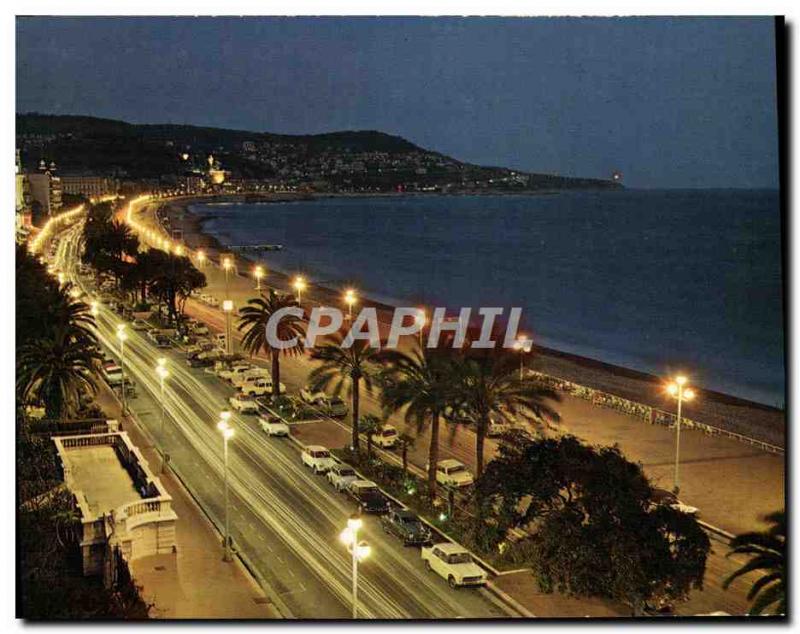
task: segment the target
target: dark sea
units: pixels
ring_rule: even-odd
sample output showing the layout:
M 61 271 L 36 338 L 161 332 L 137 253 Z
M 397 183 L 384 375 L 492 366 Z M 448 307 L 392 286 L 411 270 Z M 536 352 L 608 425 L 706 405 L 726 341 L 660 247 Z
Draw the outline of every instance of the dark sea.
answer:
M 775 406 L 784 407 L 784 356 L 781 225 L 778 191 L 767 190 L 614 191 L 543 195 L 421 196 L 374 198 L 335 198 L 286 203 L 193 205 L 192 211 L 207 218 L 203 228 L 226 244 L 281 243 L 285 250 L 263 254 L 266 265 L 288 273 L 303 272 L 311 281 L 334 287 L 353 286 L 377 300 L 447 306 L 522 306 L 524 325 L 538 344 L 661 375 L 684 370 L 695 384 Z

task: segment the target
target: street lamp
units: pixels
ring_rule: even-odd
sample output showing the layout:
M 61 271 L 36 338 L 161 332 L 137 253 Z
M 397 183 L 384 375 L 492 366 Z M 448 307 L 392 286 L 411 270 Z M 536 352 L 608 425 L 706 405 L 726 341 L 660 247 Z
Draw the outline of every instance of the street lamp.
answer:
M 122 405 L 123 407 L 122 412 L 124 416 L 127 412 L 127 396 L 124 355 L 125 348 L 124 344 L 128 336 L 125 330 L 125 324 L 118 324 L 116 335 L 120 342 L 120 363 L 122 378 Z
M 162 453 L 161 470 L 164 471 L 166 459 L 166 445 L 164 437 L 165 406 L 164 389 L 164 384 L 165 380 L 169 375 L 169 371 L 165 368 L 167 359 L 162 357 L 157 360 L 156 372 L 159 377 L 160 383 L 160 399 L 161 403 L 160 426 L 160 434 L 162 442 Z
M 673 490 L 676 495 L 679 491 L 679 467 L 680 445 L 681 415 L 682 417 L 682 404 L 684 400 L 689 401 L 693 399 L 695 395 L 694 390 L 687 386 L 687 377 L 680 375 L 667 385 L 667 392 L 677 399 L 676 438 L 676 443 Z
M 256 279 L 256 286 L 255 290 L 260 291 L 261 289 L 261 280 L 264 275 L 264 270 L 262 266 L 259 265 L 254 268 L 253 274 Z
M 520 358 L 519 380 L 522 381 L 524 377 L 524 355 L 531 352 L 532 348 L 532 341 L 522 335 L 519 335 L 513 345 L 513 349 L 519 352 Z
M 302 298 L 302 292 L 306 289 L 307 285 L 306 280 L 301 276 L 297 276 L 293 282 L 293 286 L 297 293 L 297 301 L 300 305 Z
M 419 329 L 418 332 L 419 340 L 419 344 L 421 348 L 423 345 L 423 332 L 427 321 L 426 312 L 422 309 L 418 309 L 415 318 L 415 322 Z
M 359 514 L 357 513 L 348 518 L 347 527 L 340 535 L 340 539 L 347 547 L 352 556 L 352 592 L 353 596 L 352 609 L 352 618 L 357 620 L 358 602 L 358 562 L 367 558 L 370 554 L 371 550 L 367 542 L 358 540 L 358 532 L 362 525 L 362 521 Z
M 223 560 L 227 562 L 231 561 L 230 537 L 229 528 L 229 497 L 228 474 L 228 442 L 234 435 L 234 429 L 230 427 L 228 421 L 231 415 L 227 410 L 220 413 L 220 420 L 217 425 L 217 429 L 221 432 L 223 438 L 224 458 L 224 479 L 225 513 L 224 552 Z
M 225 257 L 222 262 L 223 268 L 225 272 L 225 288 L 226 298 L 229 297 L 229 272 L 232 266 L 231 258 Z
M 90 312 L 92 316 L 96 318 L 99 314 L 99 303 L 97 300 L 93 300 L 90 304 Z
M 222 304 L 223 312 L 225 313 L 226 321 L 226 353 L 231 356 L 232 353 L 232 340 L 231 317 L 234 305 L 232 300 L 224 300 Z
M 344 296 L 344 301 L 348 307 L 348 320 L 352 321 L 352 307 L 358 300 L 355 291 L 352 289 L 346 289 Z
M 197 261 L 199 266 L 201 269 L 204 267 L 204 263 L 206 258 L 205 253 L 203 250 L 198 250 L 196 254 Z

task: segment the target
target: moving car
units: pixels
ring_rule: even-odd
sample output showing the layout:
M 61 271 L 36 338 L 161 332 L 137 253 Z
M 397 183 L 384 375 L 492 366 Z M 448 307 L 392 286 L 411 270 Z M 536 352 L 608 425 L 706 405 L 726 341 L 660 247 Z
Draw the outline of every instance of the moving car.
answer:
M 238 393 L 228 399 L 232 408 L 243 414 L 258 414 L 258 406 L 255 400 L 250 397 Z
M 336 463 L 326 447 L 315 445 L 310 445 L 305 448 L 301 454 L 302 463 L 313 470 L 316 474 L 324 474 L 333 467 Z
M 485 585 L 487 578 L 486 572 L 474 562 L 470 553 L 460 545 L 450 542 L 444 542 L 421 548 L 421 557 L 427 570 L 434 572 L 446 579 L 451 588 Z
M 414 513 L 406 509 L 392 509 L 380 519 L 384 531 L 395 536 L 400 538 L 406 546 L 413 545 L 424 545 L 430 543 L 432 536 L 431 532 L 420 520 Z
M 359 506 L 362 511 L 368 513 L 387 513 L 390 509 L 389 500 L 378 487 L 376 483 L 370 481 L 358 479 L 350 483 L 347 489 L 349 495 Z
M 259 423 L 263 431 L 269 436 L 277 436 L 288 437 L 290 432 L 288 424 L 277 418 L 269 417 L 271 418 L 259 417 Z
M 445 459 L 437 463 L 436 474 L 436 481 L 441 485 L 460 488 L 470 486 L 474 483 L 474 478 L 471 472 L 460 462 L 454 459 Z
M 395 427 L 391 425 L 384 425 L 382 429 L 371 437 L 372 443 L 384 449 L 389 448 L 393 448 L 396 444 L 398 440 L 398 433 Z
M 359 479 L 359 477 L 351 466 L 343 463 L 337 463 L 330 468 L 326 476 L 329 481 L 339 492 L 346 491 L 351 483 Z

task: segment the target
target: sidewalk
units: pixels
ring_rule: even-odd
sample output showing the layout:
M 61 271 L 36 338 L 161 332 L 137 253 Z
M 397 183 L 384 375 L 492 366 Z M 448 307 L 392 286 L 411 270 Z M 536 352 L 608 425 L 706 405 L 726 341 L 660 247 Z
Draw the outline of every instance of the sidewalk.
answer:
M 160 475 L 163 484 L 173 499 L 172 506 L 178 516 L 176 527 L 177 554 L 145 557 L 132 562 L 131 569 L 135 583 L 141 587 L 143 599 L 152 605 L 150 618 L 161 619 L 274 619 L 280 616 L 238 559 L 231 563 L 222 562 L 221 537 L 180 482 L 170 472 Z M 156 473 L 160 464 L 160 456 L 136 424 L 125 418 L 122 426 Z M 103 387 L 96 398 L 108 416 L 122 421 L 120 404 L 107 387 Z M 137 400 L 147 399 L 148 395 L 141 390 Z

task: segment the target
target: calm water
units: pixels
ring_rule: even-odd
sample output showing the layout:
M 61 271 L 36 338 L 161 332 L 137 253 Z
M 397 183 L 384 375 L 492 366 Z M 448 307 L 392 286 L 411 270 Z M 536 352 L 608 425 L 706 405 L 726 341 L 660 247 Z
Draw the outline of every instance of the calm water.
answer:
M 285 251 L 264 254 L 266 265 L 291 273 L 302 271 L 312 279 L 333 286 L 351 284 L 375 298 L 450 306 L 522 306 L 525 324 L 541 344 L 658 374 L 685 368 L 698 384 L 773 405 L 784 405 L 781 233 L 778 192 L 766 191 L 672 191 L 583 193 L 532 196 L 423 197 L 339 199 L 256 205 L 196 205 L 192 210 L 208 217 L 204 228 L 228 244 L 282 243 Z

